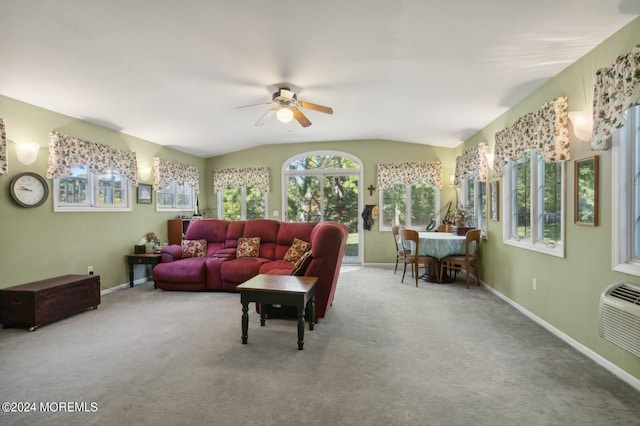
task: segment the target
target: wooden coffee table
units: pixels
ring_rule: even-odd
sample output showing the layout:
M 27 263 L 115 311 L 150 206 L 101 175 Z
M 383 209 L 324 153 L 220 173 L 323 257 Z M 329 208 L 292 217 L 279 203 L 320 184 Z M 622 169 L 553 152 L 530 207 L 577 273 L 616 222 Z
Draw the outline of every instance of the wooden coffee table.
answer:
M 260 274 L 236 287 L 240 291 L 242 308 L 242 343 L 247 345 L 248 335 L 248 306 L 250 302 L 269 304 L 275 304 L 296 306 L 297 310 L 298 342 L 298 349 L 302 351 L 304 343 L 305 311 L 308 317 L 310 330 L 314 330 L 315 316 L 315 287 L 318 277 Z M 266 316 L 265 309 L 261 309 L 260 320 L 261 326 L 265 326 Z

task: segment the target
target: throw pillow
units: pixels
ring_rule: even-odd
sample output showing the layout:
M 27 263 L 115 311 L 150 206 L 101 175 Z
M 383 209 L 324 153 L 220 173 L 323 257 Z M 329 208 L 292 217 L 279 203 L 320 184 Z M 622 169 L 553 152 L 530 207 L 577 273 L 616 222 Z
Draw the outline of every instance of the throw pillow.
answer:
M 295 264 L 293 269 L 290 274 L 296 276 L 302 276 L 305 274 L 306 270 L 312 259 L 312 255 L 310 249 L 301 256 Z
M 295 237 L 291 246 L 287 251 L 283 259 L 284 260 L 293 263 L 297 262 L 300 257 L 310 248 L 310 243 L 301 240 L 296 238 Z
M 236 252 L 236 258 L 258 257 L 261 238 L 259 237 L 251 237 L 247 238 L 239 238 L 238 240 Z
M 205 257 L 207 253 L 207 241 L 203 239 L 201 240 L 182 240 L 182 258 L 201 257 Z

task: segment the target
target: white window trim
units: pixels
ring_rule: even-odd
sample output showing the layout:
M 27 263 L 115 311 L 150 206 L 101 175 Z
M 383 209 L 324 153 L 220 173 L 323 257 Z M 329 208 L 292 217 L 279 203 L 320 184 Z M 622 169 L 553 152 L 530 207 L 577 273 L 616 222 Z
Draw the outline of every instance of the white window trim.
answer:
M 434 211 L 437 213 L 440 209 L 440 198 L 441 190 L 434 186 L 434 195 L 435 199 L 434 202 L 435 206 Z M 380 218 L 378 226 L 379 232 L 392 232 L 392 226 L 390 225 L 384 224 Z M 426 231 L 425 227 L 429 225 L 428 222 L 427 224 L 418 226 L 411 224 L 405 227 L 407 229 L 411 229 L 419 231 Z M 378 190 L 378 196 L 379 200 L 378 203 L 381 211 L 384 202 L 383 195 L 383 190 Z M 411 201 L 409 192 L 405 192 L 405 205 L 409 207 Z M 444 218 L 441 214 L 440 216 L 434 218 L 437 224 L 441 223 Z M 413 186 L 411 185 L 405 184 L 405 186 Z M 400 181 L 398 184 L 402 184 Z M 407 217 L 411 217 L 408 214 Z
M 216 191 L 217 203 L 217 218 L 222 220 L 223 214 L 223 191 Z M 247 186 L 242 186 L 244 187 L 240 187 L 241 191 L 241 195 L 243 199 L 241 215 L 242 220 L 246 220 L 246 194 Z M 265 209 L 264 214 L 264 219 L 268 219 L 269 206 L 268 203 L 268 192 L 263 193 Z
M 504 167 L 503 177 L 501 181 L 502 191 L 501 197 L 503 224 L 503 244 L 557 257 L 564 258 L 566 245 L 565 241 L 566 213 L 565 191 L 566 175 L 566 162 L 561 163 L 561 209 L 562 213 L 561 222 L 561 243 L 552 247 L 543 242 L 535 239 L 540 224 L 538 220 L 539 216 L 538 211 L 539 203 L 537 183 L 537 178 L 539 167 L 531 166 L 531 181 L 533 185 L 531 195 L 532 202 L 531 215 L 532 237 L 529 239 L 518 239 L 513 236 L 513 222 L 512 213 L 513 201 L 511 197 L 513 189 L 513 162 L 509 161 Z
M 192 202 L 193 204 L 191 208 L 171 207 L 165 207 L 158 204 L 158 197 L 157 190 L 152 189 L 153 192 L 155 192 L 155 208 L 156 212 L 195 212 L 196 206 L 196 200 L 199 193 L 196 193 L 194 188 L 191 188 L 192 194 Z
M 124 213 L 132 211 L 133 199 L 133 189 L 132 185 L 127 179 L 123 177 L 123 181 L 126 183 L 127 201 L 126 206 L 118 207 L 108 207 L 102 204 L 98 204 L 95 200 L 97 194 L 99 190 L 96 180 L 96 174 L 90 171 L 91 192 L 91 200 L 89 204 L 76 205 L 63 203 L 64 204 L 59 204 L 59 178 L 53 179 L 53 187 L 56 191 L 53 191 L 53 211 L 62 213 L 83 212 L 91 213 L 92 212 L 103 212 Z
M 474 179 L 466 179 L 461 181 L 461 199 L 466 201 L 468 199 L 469 187 L 469 180 L 473 181 L 474 189 L 474 198 L 473 202 L 474 212 L 474 226 L 478 229 L 480 229 L 482 238 L 486 239 L 488 236 L 488 206 L 486 205 L 488 201 L 488 182 L 481 182 Z M 486 217 L 482 213 L 480 199 L 480 188 L 481 184 L 485 184 L 485 206 L 487 210 Z
M 612 270 L 640 277 L 640 262 L 633 259 L 633 239 L 631 223 L 633 219 L 633 207 L 632 203 L 634 186 L 628 177 L 633 175 L 633 159 L 631 155 L 630 144 L 628 140 L 633 123 L 628 122 L 634 120 L 630 117 L 627 124 L 615 132 L 612 138 L 611 158 L 612 170 L 617 172 L 612 173 L 612 189 L 611 193 L 612 201 Z

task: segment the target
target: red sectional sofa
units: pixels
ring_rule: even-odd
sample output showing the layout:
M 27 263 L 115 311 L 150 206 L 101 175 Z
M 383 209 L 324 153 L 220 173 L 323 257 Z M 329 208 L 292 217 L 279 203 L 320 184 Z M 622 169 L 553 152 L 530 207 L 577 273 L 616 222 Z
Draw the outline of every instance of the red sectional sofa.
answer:
M 224 291 L 235 292 L 237 286 L 258 274 L 271 274 L 290 275 L 294 269 L 294 263 L 283 259 L 295 239 L 310 243 L 311 260 L 305 270 L 298 271 L 296 275 L 317 276 L 316 293 L 316 318 L 324 318 L 327 308 L 332 304 L 347 237 L 347 230 L 344 225 L 333 222 L 313 222 L 293 223 L 265 219 L 238 221 L 231 221 L 212 219 L 204 219 L 191 222 L 185 234 L 184 240 L 188 242 L 206 240 L 206 256 L 183 258 L 183 245 L 174 245 L 162 248 L 162 262 L 154 267 L 153 274 L 157 287 L 166 290 L 193 291 Z M 239 238 L 260 237 L 259 251 L 256 257 L 247 257 L 237 258 L 236 254 Z

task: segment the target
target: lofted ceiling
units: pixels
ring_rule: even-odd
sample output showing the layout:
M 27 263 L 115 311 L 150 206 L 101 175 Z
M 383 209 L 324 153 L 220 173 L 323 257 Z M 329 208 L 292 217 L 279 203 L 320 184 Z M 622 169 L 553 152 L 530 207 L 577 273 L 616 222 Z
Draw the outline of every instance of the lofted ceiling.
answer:
M 387 139 L 454 148 L 640 14 L 639 0 L 353 0 L 179 0 L 120 0 L 98 1 L 76 0 L 1 0 L 0 5 L 0 94 L 205 158 L 265 144 L 319 141 Z M 302 110 L 313 124 L 305 129 L 294 121 L 286 125 L 273 118 L 260 127 L 254 125 L 271 105 L 241 106 L 269 101 L 280 82 L 298 90 L 298 99 L 334 108 L 334 115 Z

